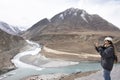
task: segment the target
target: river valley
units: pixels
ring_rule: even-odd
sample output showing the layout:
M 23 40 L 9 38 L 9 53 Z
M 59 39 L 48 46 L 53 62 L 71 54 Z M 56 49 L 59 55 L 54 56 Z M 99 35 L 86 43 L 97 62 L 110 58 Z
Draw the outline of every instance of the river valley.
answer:
M 33 47 L 31 48 L 26 50 L 26 51 L 19 53 L 11 60 L 16 67 L 17 69 L 14 70 L 0 76 L 0 80 L 20 80 L 25 77 L 33 75 L 48 74 L 58 73 L 62 73 L 69 74 L 79 72 L 85 72 L 89 71 L 100 70 L 101 68 L 100 63 L 96 62 L 76 62 L 68 61 L 51 59 L 47 58 L 40 54 L 39 53 L 41 50 L 41 46 L 38 44 L 34 42 L 27 40 L 25 41 L 29 42 L 27 43 Z

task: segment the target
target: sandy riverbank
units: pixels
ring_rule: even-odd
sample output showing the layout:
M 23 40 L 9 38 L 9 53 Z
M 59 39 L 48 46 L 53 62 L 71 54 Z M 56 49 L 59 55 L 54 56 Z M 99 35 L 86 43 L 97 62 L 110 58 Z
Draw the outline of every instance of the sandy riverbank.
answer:
M 78 54 L 78 53 L 65 52 L 51 49 L 47 47 L 43 47 L 42 51 L 41 52 L 43 55 L 49 58 L 56 59 L 66 60 L 73 61 L 99 61 L 100 59 L 100 55 L 99 54 L 95 54 L 83 53 Z

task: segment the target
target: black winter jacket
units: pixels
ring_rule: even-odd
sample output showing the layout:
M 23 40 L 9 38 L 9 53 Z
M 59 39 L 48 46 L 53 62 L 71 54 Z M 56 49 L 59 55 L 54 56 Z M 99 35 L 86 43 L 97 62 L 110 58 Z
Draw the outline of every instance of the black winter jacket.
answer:
M 100 53 L 101 57 L 101 66 L 105 69 L 111 71 L 113 67 L 114 61 L 114 48 L 112 46 L 106 47 L 108 48 L 100 46 L 95 48 L 97 49 L 96 50 Z

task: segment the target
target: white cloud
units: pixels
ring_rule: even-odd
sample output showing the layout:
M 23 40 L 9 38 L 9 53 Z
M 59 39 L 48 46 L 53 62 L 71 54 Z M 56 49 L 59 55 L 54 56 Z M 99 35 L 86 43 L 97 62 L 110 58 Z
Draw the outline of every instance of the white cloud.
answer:
M 98 14 L 105 19 L 114 24 L 120 27 L 120 23 L 118 22 L 120 18 L 120 1 L 118 0 L 0 0 L 0 20 L 8 23 L 14 25 L 28 26 L 29 27 L 31 26 L 38 21 L 42 19 L 48 17 L 46 18 L 50 18 L 52 17 L 56 14 L 60 12 L 65 10 L 66 9 L 71 7 L 75 7 L 86 10 L 89 13 L 94 14 Z
M 66 0 L 57 0 L 59 1 L 55 0 L 0 0 L 0 20 L 4 21 L 10 24 L 19 25 L 26 26 L 30 26 L 32 25 L 43 18 L 50 18 L 59 12 L 60 12 L 70 7 L 68 6 L 70 5 L 69 2 L 68 4 Z

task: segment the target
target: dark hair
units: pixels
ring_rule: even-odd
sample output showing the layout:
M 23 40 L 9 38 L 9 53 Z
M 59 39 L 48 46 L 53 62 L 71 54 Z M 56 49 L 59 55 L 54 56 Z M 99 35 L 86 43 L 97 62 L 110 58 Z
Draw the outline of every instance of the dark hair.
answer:
M 115 50 L 115 48 L 112 41 L 107 40 L 109 43 L 109 45 L 110 43 L 113 48 L 114 52 L 114 61 L 117 62 L 118 62 L 118 60 Z

